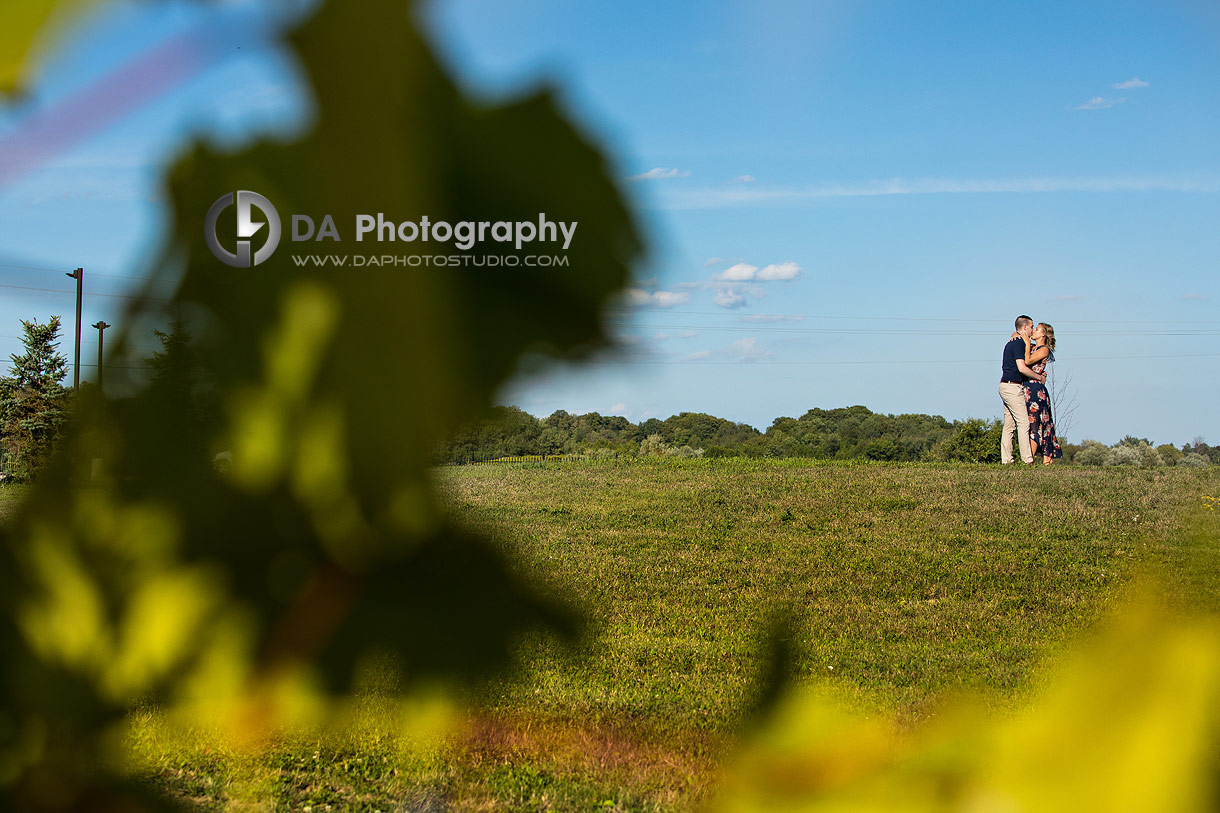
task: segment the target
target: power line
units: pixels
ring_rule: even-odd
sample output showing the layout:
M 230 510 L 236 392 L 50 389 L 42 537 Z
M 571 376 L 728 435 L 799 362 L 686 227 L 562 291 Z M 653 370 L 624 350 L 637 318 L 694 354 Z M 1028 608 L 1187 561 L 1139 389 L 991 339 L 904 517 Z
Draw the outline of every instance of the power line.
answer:
M 763 313 L 743 315 L 724 311 L 715 312 L 665 309 L 611 308 L 610 310 L 628 314 L 643 313 L 660 316 L 673 314 L 730 317 L 748 320 L 750 316 L 779 320 L 796 320 L 812 319 L 841 320 L 884 321 L 913 321 L 993 324 L 1011 322 L 1011 317 L 996 319 L 972 319 L 952 317 L 917 317 L 793 314 Z M 1058 324 L 1112 324 L 1119 322 L 1126 324 L 1193 324 L 1220 325 L 1220 321 L 1210 320 L 1141 320 L 1119 319 L 1097 320 L 1064 320 L 1056 320 Z
M 102 277 L 107 278 L 124 279 L 144 281 L 169 281 L 164 278 L 154 276 L 150 277 L 114 274 L 109 274 L 90 271 L 89 278 Z M 53 269 L 35 266 L 4 263 L 0 263 L 0 268 L 8 268 L 37 271 L 51 273 L 66 273 L 59 269 Z
M 797 333 L 851 335 L 883 335 L 996 336 L 997 331 L 959 331 L 928 329 L 836 328 L 799 328 L 726 325 L 657 324 L 643 324 L 609 321 L 610 325 L 618 327 L 644 329 L 673 330 L 680 329 L 761 333 Z M 1197 329 L 1188 331 L 1092 331 L 1072 332 L 1073 336 L 1195 336 L 1220 335 L 1220 330 Z
M 616 364 L 693 365 L 744 365 L 767 366 L 810 365 L 879 365 L 886 364 L 909 365 L 925 365 L 929 363 L 926 359 L 916 360 L 807 360 L 785 361 L 763 361 L 753 360 L 713 361 L 700 359 L 664 360 L 626 359 L 612 360 L 589 360 L 581 363 L 588 364 Z M 1220 357 L 1220 353 L 1203 353 L 1201 354 L 1177 354 L 1134 356 L 1129 355 L 1117 356 L 1088 356 L 1072 357 L 1069 361 L 1107 361 Z M 997 359 L 936 359 L 935 364 L 997 364 Z
M 173 299 L 97 292 L 86 292 L 82 295 L 87 296 L 114 298 L 143 301 L 173 302 Z M 0 284 L 0 288 L 4 288 L 71 295 L 76 292 L 70 290 L 5 284 Z

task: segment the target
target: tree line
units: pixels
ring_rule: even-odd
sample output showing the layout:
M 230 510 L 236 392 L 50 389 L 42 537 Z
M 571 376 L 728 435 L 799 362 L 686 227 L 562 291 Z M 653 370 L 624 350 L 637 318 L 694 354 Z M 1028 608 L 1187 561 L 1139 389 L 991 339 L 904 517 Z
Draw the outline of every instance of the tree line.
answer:
M 464 464 L 512 457 L 557 455 L 794 458 L 848 460 L 998 463 L 1002 422 L 978 418 L 950 421 L 942 417 L 923 414 L 880 415 L 863 406 L 809 410 L 798 418 L 779 417 L 763 432 L 749 425 L 703 413 L 683 412 L 662 420 L 653 417 L 636 424 L 623 417 L 592 412 L 575 416 L 561 409 L 542 419 L 513 406 L 497 406 L 490 416 L 454 433 L 436 449 L 435 463 Z M 8 374 L 0 378 L 0 477 L 31 480 L 48 460 L 72 413 L 76 393 L 64 385 L 69 361 L 58 349 L 60 318 L 54 315 L 47 323 L 22 320 L 24 353 L 11 355 Z M 176 321 L 169 332 L 154 331 L 162 348 L 144 360 L 151 371 L 150 390 L 161 400 L 171 401 L 168 412 L 197 428 L 209 423 L 210 403 L 185 325 Z M 1210 446 L 1200 438 L 1180 447 L 1129 436 L 1110 447 L 1091 439 L 1078 444 L 1062 442 L 1065 462 L 1104 466 L 1220 465 L 1220 446 Z
M 923 414 L 880 415 L 861 405 L 832 409 L 812 408 L 798 418 L 779 417 L 763 432 L 754 427 L 704 413 L 684 412 L 662 420 L 653 417 L 636 424 L 623 417 L 589 413 L 575 416 L 561 409 L 541 419 L 513 406 L 497 406 L 489 417 L 465 427 L 437 448 L 437 463 L 459 464 L 522 456 L 579 455 L 630 457 L 649 456 L 800 458 L 849 460 L 999 463 L 1002 420 L 972 418 L 950 421 L 943 417 Z M 1129 436 L 1110 447 L 1091 439 L 1079 444 L 1063 443 L 1064 461 L 1085 465 L 1192 466 L 1220 464 L 1220 446 L 1209 446 L 1200 438 L 1180 447 Z

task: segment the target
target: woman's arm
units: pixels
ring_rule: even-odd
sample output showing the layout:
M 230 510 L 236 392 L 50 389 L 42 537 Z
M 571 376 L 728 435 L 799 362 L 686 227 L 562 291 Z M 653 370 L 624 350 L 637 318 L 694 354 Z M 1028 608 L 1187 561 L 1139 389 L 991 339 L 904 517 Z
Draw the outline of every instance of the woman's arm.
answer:
M 1048 357 L 1050 350 L 1046 345 L 1039 346 L 1038 348 L 1031 350 L 1031 344 L 1028 338 L 1025 338 L 1025 363 L 1030 366 L 1039 362 Z

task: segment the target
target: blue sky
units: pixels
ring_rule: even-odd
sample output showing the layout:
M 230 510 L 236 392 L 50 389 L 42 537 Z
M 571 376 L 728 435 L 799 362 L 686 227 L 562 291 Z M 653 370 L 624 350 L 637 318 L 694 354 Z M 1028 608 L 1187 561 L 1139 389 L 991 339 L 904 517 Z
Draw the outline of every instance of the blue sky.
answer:
M 1097 2 L 1021 4 L 854 2 L 561 3 L 431 0 L 416 12 L 446 63 L 470 92 L 490 103 L 551 86 L 582 130 L 602 145 L 648 232 L 650 252 L 628 297 L 608 316 L 622 348 L 581 370 L 564 364 L 506 387 L 500 398 L 541 416 L 558 409 L 623 414 L 635 421 L 687 410 L 708 412 L 764 428 L 777 416 L 859 403 L 881 412 L 927 412 L 952 418 L 998 416 L 998 354 L 1018 312 L 1056 325 L 1060 377 L 1069 378 L 1078 405 L 1067 436 L 1112 442 L 1128 433 L 1179 444 L 1198 435 L 1220 442 L 1217 414 L 1220 313 L 1215 296 L 1220 244 L 1220 14 L 1206 4 Z M 232 143 L 307 126 L 310 99 L 268 34 L 277 24 L 262 4 L 233 2 L 200 8 L 185 4 L 119 4 L 89 19 L 49 54 L 35 87 L 37 103 L 50 107 L 184 31 L 204 30 L 205 56 L 171 89 L 0 188 L 0 282 L 0 313 L 0 354 L 16 350 L 17 317 L 72 312 L 71 297 L 30 288 L 71 286 L 52 271 L 84 265 L 94 293 L 127 294 L 149 270 L 161 228 L 159 170 L 191 136 Z M 122 298 L 86 298 L 85 323 L 121 318 Z M 33 107 L 0 111 L 0 140 L 28 126 Z M 97 351 L 86 329 L 85 361 Z

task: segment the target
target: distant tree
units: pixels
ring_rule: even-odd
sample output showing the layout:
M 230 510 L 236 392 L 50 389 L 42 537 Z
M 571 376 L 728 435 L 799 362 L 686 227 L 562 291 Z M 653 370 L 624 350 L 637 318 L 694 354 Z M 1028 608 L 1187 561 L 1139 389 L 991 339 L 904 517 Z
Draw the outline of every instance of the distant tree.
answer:
M 667 447 L 660 433 L 655 433 L 642 440 L 639 452 L 640 456 L 661 456 L 665 455 Z
M 67 358 L 58 352 L 59 316 L 52 316 L 47 324 L 22 320 L 24 353 L 10 355 L 11 367 L 8 375 L 0 379 L 0 436 L 5 462 L 11 474 L 23 479 L 32 479 L 50 457 L 68 419 L 69 392 L 63 386 L 67 368 Z
M 195 464 L 211 463 L 215 451 L 210 448 L 220 420 L 220 408 L 208 371 L 196 351 L 196 344 L 184 320 L 173 320 L 168 331 L 154 330 L 161 347 L 143 360 L 151 371 L 149 385 L 138 414 L 129 414 L 127 420 L 132 421 L 125 429 L 155 441 L 154 447 L 175 448 Z M 137 466 L 150 477 L 171 477 L 174 473 L 164 470 L 165 455 L 153 454 L 142 459 Z
M 1166 465 L 1175 465 L 1183 458 L 1183 453 L 1176 447 L 1171 444 L 1163 444 L 1155 448 Z
M 646 420 L 639 425 L 636 431 L 636 440 L 642 441 L 652 434 L 660 434 L 663 438 L 666 428 L 666 424 L 662 421 L 654 417 Z
M 1105 445 L 1096 440 L 1086 439 L 1081 448 L 1075 455 L 1074 462 L 1081 465 L 1105 465 L 1109 451 Z
M 1077 453 L 1081 451 L 1084 447 L 1079 444 L 1068 443 L 1064 438 L 1059 438 L 1061 442 L 1062 453 L 1063 455 L 1062 459 L 1064 463 L 1073 463 L 1077 462 L 1076 457 Z
M 892 437 L 886 435 L 874 440 L 870 441 L 865 448 L 864 455 L 868 460 L 887 461 L 898 459 L 899 454 L 899 449 Z
M 976 463 L 998 463 L 1000 459 L 1000 445 L 1002 426 L 1001 421 L 972 418 L 957 423 L 957 432 L 936 445 L 934 457 L 941 460 Z
M 1127 444 L 1120 443 L 1109 450 L 1105 458 L 1104 465 L 1109 466 L 1124 466 L 1128 465 L 1139 466 L 1143 464 L 1143 458 L 1138 447 Z

